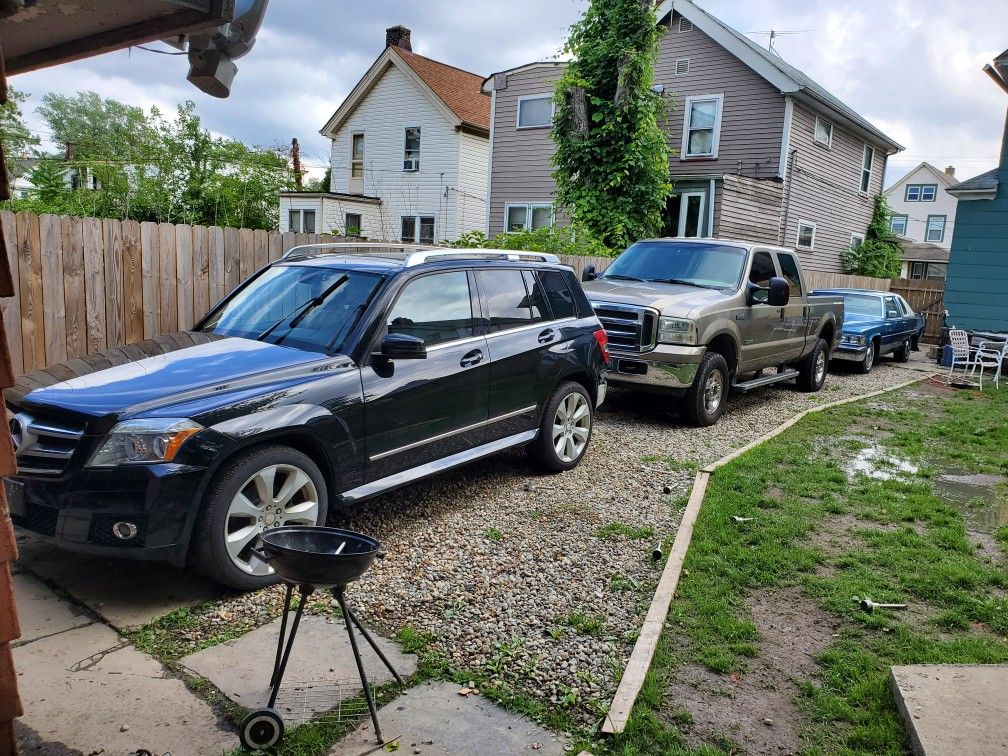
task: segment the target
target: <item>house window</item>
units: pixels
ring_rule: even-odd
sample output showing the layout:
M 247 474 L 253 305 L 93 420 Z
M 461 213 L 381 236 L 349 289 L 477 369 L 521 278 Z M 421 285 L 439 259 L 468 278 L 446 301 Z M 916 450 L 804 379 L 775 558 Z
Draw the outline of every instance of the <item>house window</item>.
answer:
M 435 220 L 434 216 L 403 216 L 401 220 L 401 241 L 406 243 L 433 244 L 435 232 Z
M 362 221 L 362 216 L 358 213 L 345 213 L 345 221 L 344 232 L 346 237 L 358 237 L 361 235 Z
M 891 219 L 890 230 L 895 234 L 902 236 L 906 236 L 908 216 L 904 215 L 893 215 Z
M 925 241 L 930 242 L 943 242 L 947 217 L 944 215 L 929 215 L 927 218 Z
M 364 174 L 364 168 L 365 146 L 364 139 L 365 135 L 362 133 L 356 133 L 352 135 L 351 156 L 351 178 L 362 178 Z
M 694 158 L 701 157 L 716 158 L 718 155 L 723 95 L 695 97 L 686 97 L 682 154 L 684 158 Z
M 874 148 L 867 144 L 865 144 L 864 148 L 862 169 L 861 176 L 860 193 L 866 195 L 869 193 L 872 179 L 874 156 L 875 152 Z
M 403 167 L 404 171 L 418 171 L 420 167 L 420 151 L 421 127 L 410 127 L 405 129 L 405 136 L 404 159 Z
M 814 249 L 814 244 L 816 224 L 814 223 L 799 220 L 796 244 L 797 247 L 810 250 Z
M 933 184 L 907 184 L 905 192 L 905 201 L 910 202 L 932 202 L 936 201 L 937 191 L 937 185 Z
M 508 204 L 506 208 L 506 231 L 510 232 L 526 230 L 535 230 L 540 228 L 551 227 L 554 223 L 554 213 L 552 204 L 530 204 Z
M 928 279 L 936 279 L 945 280 L 947 273 L 947 263 L 925 262 L 913 262 L 911 266 L 911 278 L 919 280 Z
M 316 210 L 303 209 L 291 209 L 289 212 L 289 231 L 299 233 L 316 233 Z
M 815 142 L 829 148 L 831 147 L 833 127 L 832 123 L 816 117 L 814 138 Z
M 535 96 L 523 97 L 518 100 L 517 128 L 537 128 L 548 127 L 552 124 L 553 116 L 553 95 L 537 95 Z
M 692 22 L 684 17 L 679 17 L 679 24 L 678 28 L 680 33 L 692 31 L 694 27 Z
M 690 70 L 690 58 L 680 58 L 675 61 L 675 75 L 680 76 L 689 74 Z
M 852 233 L 851 236 L 850 246 L 851 250 L 855 250 L 863 244 L 865 238 L 863 234 Z

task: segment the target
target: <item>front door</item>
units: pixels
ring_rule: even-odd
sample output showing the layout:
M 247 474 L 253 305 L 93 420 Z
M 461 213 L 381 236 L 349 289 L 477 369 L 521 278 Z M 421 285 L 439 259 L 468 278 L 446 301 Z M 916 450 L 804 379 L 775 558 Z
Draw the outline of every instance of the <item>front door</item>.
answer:
M 385 333 L 401 333 L 423 338 L 427 349 L 427 359 L 399 359 L 391 361 L 369 358 L 362 372 L 365 407 L 365 433 L 368 481 L 374 481 L 484 443 L 487 416 L 490 372 L 489 352 L 485 338 L 476 334 L 476 321 L 473 311 L 473 280 L 465 270 L 427 274 L 407 282 L 386 314 L 384 327 L 376 339 L 376 350 Z
M 735 317 L 741 339 L 740 373 L 759 369 L 771 365 L 777 348 L 776 340 L 777 333 L 782 321 L 782 308 L 769 306 L 765 301 L 768 291 L 757 292 L 757 297 L 762 300 L 740 310 Z M 778 275 L 773 256 L 769 251 L 762 250 L 753 253 L 749 276 L 749 281 L 762 288 L 768 287 L 771 278 Z
M 776 335 L 780 362 L 788 362 L 798 359 L 804 351 L 809 324 L 808 309 L 797 262 L 792 254 L 782 252 L 777 254 L 778 262 L 782 277 L 788 282 L 790 294 L 789 302 L 783 309 L 783 318 Z
M 691 238 L 697 238 L 702 236 L 704 213 L 706 198 L 705 192 L 687 192 L 671 195 L 666 204 L 666 219 L 663 236 Z

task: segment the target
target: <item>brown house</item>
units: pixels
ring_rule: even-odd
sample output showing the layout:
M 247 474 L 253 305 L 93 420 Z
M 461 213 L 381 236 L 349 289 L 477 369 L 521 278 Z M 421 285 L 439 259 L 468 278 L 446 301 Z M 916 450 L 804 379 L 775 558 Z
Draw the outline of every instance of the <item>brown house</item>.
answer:
M 659 24 L 664 28 L 654 81 L 676 100 L 667 124 L 673 155 L 669 158 L 676 191 L 665 209 L 665 236 L 741 238 L 796 248 L 807 270 L 840 271 L 842 254 L 867 228 L 875 195 L 881 191 L 887 157 L 903 148 L 800 71 L 687 0 L 667 0 L 658 7 Z M 483 84 L 492 99 L 488 233 L 547 225 L 566 220 L 554 207 L 555 186 L 550 162 L 554 149 L 550 136 L 553 86 L 563 71 L 564 63 L 536 62 L 492 75 Z

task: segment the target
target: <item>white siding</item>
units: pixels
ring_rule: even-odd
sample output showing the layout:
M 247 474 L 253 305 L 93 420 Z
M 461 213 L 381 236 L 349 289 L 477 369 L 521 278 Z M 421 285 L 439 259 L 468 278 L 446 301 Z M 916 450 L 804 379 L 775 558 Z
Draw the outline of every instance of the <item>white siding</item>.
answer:
M 465 232 L 473 230 L 484 230 L 485 224 L 488 192 L 487 179 L 487 166 L 489 155 L 489 142 L 487 138 L 462 131 L 459 142 L 459 177 L 458 192 L 453 193 L 457 201 L 457 213 L 458 223 L 457 234 L 447 238 L 453 239 Z
M 940 242 L 931 242 L 950 250 L 958 199 L 947 193 L 945 185 L 927 166 L 921 166 L 885 192 L 894 215 L 907 215 L 906 237 L 916 242 L 926 242 L 925 234 L 928 215 L 946 215 L 946 222 L 944 240 Z M 936 200 L 932 202 L 905 202 L 906 184 L 937 184 Z
M 383 199 L 372 238 L 399 239 L 402 216 L 435 216 L 435 240 L 458 238 L 458 210 L 461 206 L 450 189 L 445 197 L 446 187 L 460 187 L 459 163 L 461 151 L 460 134 L 409 75 L 391 64 L 340 128 L 332 142 L 331 159 L 334 192 L 345 193 L 350 192 L 350 151 L 352 134 L 363 132 L 365 136 L 365 160 L 362 194 Z M 403 171 L 404 129 L 418 125 L 421 129 L 420 171 L 410 172 Z M 478 207 L 479 222 L 470 224 L 475 228 L 482 228 L 484 208 Z M 483 149 L 480 168 L 485 176 L 487 152 Z

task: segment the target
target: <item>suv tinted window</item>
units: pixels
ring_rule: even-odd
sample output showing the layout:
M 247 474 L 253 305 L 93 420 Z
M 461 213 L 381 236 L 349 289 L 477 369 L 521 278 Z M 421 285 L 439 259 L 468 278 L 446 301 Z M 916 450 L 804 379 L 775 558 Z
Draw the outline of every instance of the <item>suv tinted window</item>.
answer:
M 576 309 L 574 300 L 562 273 L 558 271 L 540 271 L 538 275 L 551 309 L 553 318 L 558 319 L 576 317 Z
M 763 251 L 754 253 L 749 279 L 753 283 L 762 287 L 768 287 L 770 279 L 776 275 L 776 271 L 772 256 L 769 252 Z
M 534 272 L 526 270 L 523 273 L 527 291 L 530 292 L 530 304 L 534 322 L 548 321 L 550 312 L 543 289 Z
M 497 331 L 529 324 L 533 321 L 529 298 L 525 286 L 522 270 L 494 270 L 480 272 L 480 279 L 485 294 L 488 311 L 490 330 Z
M 800 297 L 802 295 L 801 280 L 797 264 L 793 255 L 782 253 L 778 253 L 778 260 L 782 275 L 789 282 L 790 292 L 791 296 L 796 296 Z
M 386 321 L 388 332 L 405 334 L 422 338 L 428 346 L 474 336 L 474 323 L 468 278 L 465 271 L 454 271 L 425 276 L 409 282 L 400 294 Z

